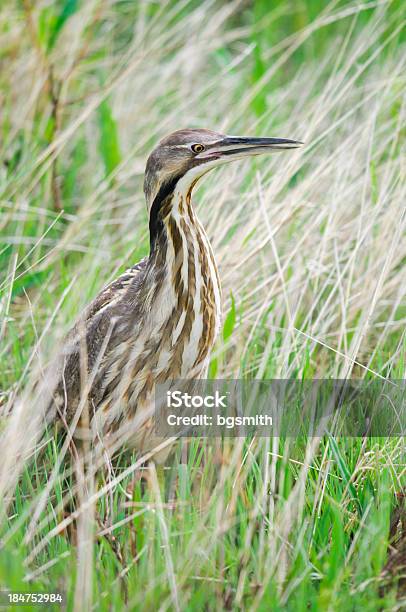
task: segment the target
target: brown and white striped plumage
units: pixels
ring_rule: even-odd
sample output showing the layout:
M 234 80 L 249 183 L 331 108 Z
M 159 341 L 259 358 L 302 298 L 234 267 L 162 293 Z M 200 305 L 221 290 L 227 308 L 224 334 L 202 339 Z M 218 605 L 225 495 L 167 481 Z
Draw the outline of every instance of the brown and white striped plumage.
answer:
M 179 378 L 198 378 L 205 375 L 211 350 L 220 327 L 221 311 L 221 292 L 218 272 L 211 246 L 203 228 L 196 217 L 191 201 L 191 192 L 198 179 L 210 169 L 233 159 L 262 152 L 272 144 L 272 148 L 292 148 L 294 142 L 275 139 L 240 139 L 205 130 L 180 130 L 162 140 L 148 159 L 144 187 L 150 218 L 150 254 L 103 290 L 88 307 L 68 336 L 61 356 L 53 366 L 52 417 L 57 416 L 68 424 L 87 404 L 94 432 L 105 439 L 125 426 L 125 443 L 144 451 L 149 449 L 157 442 L 152 433 L 150 408 L 153 402 L 155 384 Z

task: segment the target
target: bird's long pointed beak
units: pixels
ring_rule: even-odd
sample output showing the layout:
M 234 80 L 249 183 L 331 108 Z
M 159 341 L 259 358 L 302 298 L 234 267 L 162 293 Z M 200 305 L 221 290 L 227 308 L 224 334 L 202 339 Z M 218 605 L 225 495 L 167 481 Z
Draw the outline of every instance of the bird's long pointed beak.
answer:
M 303 143 L 299 141 L 282 138 L 268 138 L 238 137 L 228 136 L 223 139 L 215 143 L 196 157 L 203 159 L 224 159 L 239 158 L 251 155 L 256 155 L 269 152 L 276 150 L 294 149 L 300 147 Z

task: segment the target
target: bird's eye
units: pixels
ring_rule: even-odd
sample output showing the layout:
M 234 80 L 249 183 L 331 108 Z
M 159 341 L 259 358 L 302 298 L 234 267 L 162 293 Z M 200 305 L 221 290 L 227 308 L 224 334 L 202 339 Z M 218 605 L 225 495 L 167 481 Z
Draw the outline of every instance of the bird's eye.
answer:
M 204 151 L 205 147 L 203 145 L 199 143 L 200 144 L 194 144 L 191 146 L 191 150 L 196 153 L 200 153 L 200 152 Z

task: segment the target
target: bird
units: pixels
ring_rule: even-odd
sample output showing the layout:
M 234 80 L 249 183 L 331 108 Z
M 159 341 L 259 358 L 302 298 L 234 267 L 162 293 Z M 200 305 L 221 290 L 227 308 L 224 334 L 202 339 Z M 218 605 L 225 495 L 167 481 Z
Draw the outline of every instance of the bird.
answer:
M 153 402 L 155 385 L 169 380 L 204 378 L 207 373 L 210 355 L 221 325 L 222 299 L 219 271 L 210 241 L 196 214 L 192 201 L 192 192 L 199 179 L 211 170 L 229 162 L 279 150 L 294 149 L 302 145 L 300 141 L 283 138 L 236 137 L 205 129 L 186 128 L 176 131 L 163 138 L 148 157 L 144 178 L 144 191 L 149 217 L 149 254 L 104 288 L 85 309 L 66 337 L 58 358 L 54 360 L 47 386 L 50 396 L 47 412 L 49 421 L 59 421 L 68 426 L 76 418 L 80 426 L 81 412 L 86 404 L 92 434 L 104 440 L 115 439 L 115 448 L 125 445 L 140 452 L 148 452 L 159 442 L 153 427 L 153 417 L 147 408 Z M 162 452 L 164 460 L 168 452 Z

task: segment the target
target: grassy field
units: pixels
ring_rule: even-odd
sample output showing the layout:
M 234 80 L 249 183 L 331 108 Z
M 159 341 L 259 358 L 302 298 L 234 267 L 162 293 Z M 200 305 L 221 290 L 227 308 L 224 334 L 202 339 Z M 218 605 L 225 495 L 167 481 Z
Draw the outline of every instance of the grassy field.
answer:
M 216 252 L 224 292 L 224 325 L 209 367 L 212 378 L 405 378 L 406 349 L 405 95 L 406 69 L 404 4 L 400 0 L 354 1 L 247 1 L 5 0 L 0 7 L 0 360 L 0 492 L 5 512 L 0 513 L 0 588 L 27 591 L 64 591 L 70 610 L 314 610 L 401 610 L 406 604 L 406 574 L 405 448 L 403 438 L 226 439 L 181 441 L 165 467 L 163 480 L 137 457 L 124 452 L 74 499 L 64 443 L 49 432 L 31 461 L 18 460 L 18 451 L 30 443 L 30 420 L 36 415 L 30 384 L 85 305 L 108 281 L 148 253 L 148 220 L 141 186 L 147 154 L 163 135 L 185 126 L 205 127 L 232 134 L 286 137 L 306 142 L 300 150 L 227 166 L 207 176 L 195 196 L 196 208 Z M 6 416 L 15 403 L 24 408 L 25 422 Z

